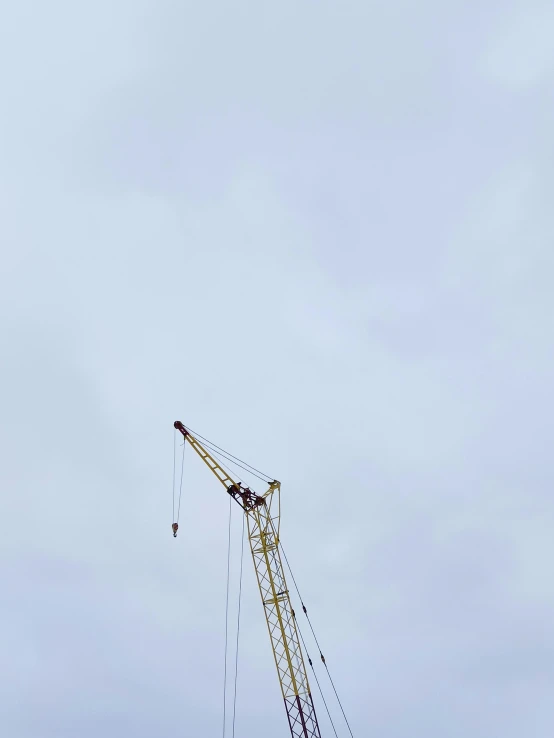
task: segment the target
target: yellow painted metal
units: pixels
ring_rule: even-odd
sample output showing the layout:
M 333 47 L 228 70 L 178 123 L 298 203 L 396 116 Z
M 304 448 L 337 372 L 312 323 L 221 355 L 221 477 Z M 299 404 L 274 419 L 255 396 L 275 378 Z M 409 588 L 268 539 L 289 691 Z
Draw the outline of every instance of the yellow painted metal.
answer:
M 280 497 L 280 483 L 274 480 L 262 497 L 263 503 L 246 509 L 249 542 L 274 657 L 282 693 L 286 705 L 291 705 L 298 697 L 303 704 L 311 704 L 310 689 L 297 629 L 279 549 Z M 185 438 L 200 457 L 227 490 L 231 487 L 240 487 L 218 462 L 192 434 L 187 431 Z

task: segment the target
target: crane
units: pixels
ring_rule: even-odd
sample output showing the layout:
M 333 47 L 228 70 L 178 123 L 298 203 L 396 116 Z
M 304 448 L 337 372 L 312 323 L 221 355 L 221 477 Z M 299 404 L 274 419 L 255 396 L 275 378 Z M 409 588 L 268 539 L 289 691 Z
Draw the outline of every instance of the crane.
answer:
M 175 421 L 174 426 L 218 479 L 232 499 L 241 507 L 246 518 L 249 543 L 269 634 L 275 663 L 292 738 L 322 738 L 311 693 L 297 629 L 295 612 L 292 608 L 279 549 L 280 505 L 280 482 L 273 480 L 264 494 L 260 495 L 232 479 L 227 472 L 192 433 L 179 421 Z

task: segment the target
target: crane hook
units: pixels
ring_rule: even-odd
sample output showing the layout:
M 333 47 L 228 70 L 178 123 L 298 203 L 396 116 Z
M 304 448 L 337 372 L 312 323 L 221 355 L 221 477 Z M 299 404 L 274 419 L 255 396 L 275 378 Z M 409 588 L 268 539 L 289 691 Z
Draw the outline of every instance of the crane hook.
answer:
M 177 538 L 178 524 L 179 523 L 173 523 L 172 525 L 173 537 Z

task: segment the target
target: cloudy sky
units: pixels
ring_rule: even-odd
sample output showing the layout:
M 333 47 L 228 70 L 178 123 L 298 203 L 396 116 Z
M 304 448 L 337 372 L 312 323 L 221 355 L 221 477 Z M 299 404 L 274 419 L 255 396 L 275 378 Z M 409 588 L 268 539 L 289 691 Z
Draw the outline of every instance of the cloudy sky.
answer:
M 0 14 L 1 477 L 0 517 L 1 733 L 10 738 L 221 736 L 227 497 L 198 459 L 186 456 L 179 538 L 171 537 L 173 422 L 177 418 L 283 482 L 283 540 L 356 738 L 521 738 L 550 738 L 554 730 L 553 395 L 554 5 L 546 0 L 439 0 L 238 2 L 22 0 L 2 3 Z M 282 738 L 288 731 L 250 561 L 245 569 L 236 728 L 236 738 Z M 233 517 L 232 606 L 235 613 L 240 519 Z M 323 737 L 333 735 L 318 701 Z M 340 736 L 348 735 L 331 698 Z

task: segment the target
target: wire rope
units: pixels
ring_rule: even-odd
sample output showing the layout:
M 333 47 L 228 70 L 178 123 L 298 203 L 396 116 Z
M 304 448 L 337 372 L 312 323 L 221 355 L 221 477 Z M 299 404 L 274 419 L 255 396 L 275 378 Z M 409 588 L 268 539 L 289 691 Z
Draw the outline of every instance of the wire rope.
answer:
M 215 456 L 219 458 L 223 457 L 227 461 L 235 466 L 239 467 L 253 476 L 265 483 L 269 483 L 271 481 L 253 471 L 246 466 L 242 465 L 233 459 L 230 454 L 228 455 L 223 455 L 227 453 L 220 450 L 219 451 L 217 446 L 211 444 L 210 442 L 204 441 L 204 446 Z
M 251 470 L 251 471 L 261 475 L 269 482 L 273 481 L 273 478 L 270 476 L 250 465 L 246 462 L 231 454 L 186 426 L 182 426 L 194 436 L 196 436 L 205 442 L 209 444 L 233 459 L 235 461 L 246 466 L 241 468 L 249 467 L 245 470 Z
M 336 729 L 332 718 L 330 712 L 327 702 L 324 696 L 323 691 L 316 672 L 311 658 L 308 651 L 305 641 L 298 623 L 295 617 L 295 620 L 299 635 L 306 654 L 306 656 L 310 665 L 319 690 L 322 699 L 326 709 L 327 714 L 335 735 L 338 738 L 337 730 Z
M 234 691 L 233 706 L 232 733 L 232 738 L 235 738 L 236 701 L 237 697 L 238 665 L 239 651 L 240 629 L 241 606 L 243 568 L 244 552 L 245 526 L 246 514 L 243 514 L 242 527 L 241 553 L 240 564 L 239 587 L 238 603 L 237 626 L 235 661 Z
M 225 624 L 225 643 L 224 666 L 223 704 L 223 738 L 225 738 L 226 726 L 226 706 L 227 684 L 227 664 L 228 642 L 228 622 L 229 600 L 230 568 L 231 539 L 232 499 L 230 495 L 229 500 L 228 540 L 227 555 L 227 572 L 226 595 Z
M 182 494 L 183 479 L 184 471 L 184 466 L 185 450 L 186 444 L 184 441 L 183 446 L 180 482 L 179 493 L 177 518 L 175 522 L 179 523 L 180 515 L 181 504 Z
M 173 438 L 174 441 L 173 446 L 173 475 L 172 498 L 172 504 L 173 508 L 172 515 L 172 522 L 175 522 L 175 493 L 176 471 L 176 451 L 177 433 L 174 429 Z
M 300 592 L 285 551 L 281 542 L 281 548 L 287 567 L 292 579 L 302 606 L 303 611 L 306 616 L 309 625 L 319 652 L 321 660 L 324 665 L 330 682 L 335 694 L 338 703 L 351 736 L 353 738 L 353 734 L 341 701 L 332 678 L 327 664 L 323 654 L 316 635 Z

